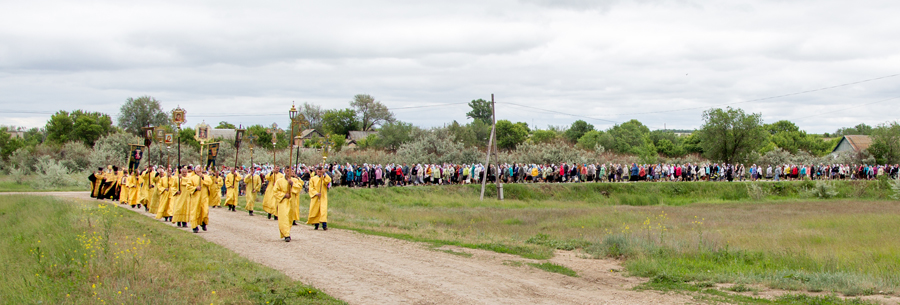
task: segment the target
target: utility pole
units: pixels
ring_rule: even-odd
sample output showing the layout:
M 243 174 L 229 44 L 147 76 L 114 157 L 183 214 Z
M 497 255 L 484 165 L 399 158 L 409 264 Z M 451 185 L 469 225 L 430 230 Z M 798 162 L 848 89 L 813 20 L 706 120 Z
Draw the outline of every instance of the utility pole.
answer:
M 495 107 L 494 94 L 491 94 L 492 122 L 492 126 L 488 146 L 484 171 L 482 179 L 482 185 L 480 199 L 483 201 L 487 178 L 488 171 L 490 170 L 490 157 L 492 153 L 497 153 L 496 140 L 496 118 Z M 503 200 L 502 191 L 502 184 L 499 183 L 500 170 L 498 165 L 497 169 L 498 171 L 495 177 L 495 184 L 497 185 L 498 199 Z M 498 161 L 497 162 L 499 165 L 499 154 L 497 154 Z

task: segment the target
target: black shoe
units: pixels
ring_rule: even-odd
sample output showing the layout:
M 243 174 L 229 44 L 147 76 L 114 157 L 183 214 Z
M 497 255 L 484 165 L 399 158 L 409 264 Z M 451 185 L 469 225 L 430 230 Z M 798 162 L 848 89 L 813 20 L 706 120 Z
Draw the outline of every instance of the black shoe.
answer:
M 322 225 L 324 231 L 327 231 L 327 222 L 323 222 Z
M 193 233 L 198 233 L 199 231 L 200 230 L 196 227 L 194 228 L 193 229 Z
M 141 204 L 137 204 L 137 208 L 139 209 L 143 206 Z
M 289 237 L 285 237 L 284 241 L 286 242 L 290 242 L 291 240 L 291 238 Z
M 296 221 L 292 221 L 292 226 L 296 226 L 297 225 Z
M 314 230 L 318 230 L 319 228 L 319 224 L 318 223 L 314 225 L 314 227 L 315 225 Z
M 278 220 L 278 216 L 274 216 L 274 220 L 278 221 L 276 220 Z
M 206 224 L 202 224 L 204 225 L 201 225 L 201 227 L 203 231 L 207 231 L 207 227 Z
M 267 219 L 271 219 L 272 218 L 272 214 L 266 213 L 268 214 Z
M 250 209 L 249 214 L 250 216 L 254 216 L 252 209 L 251 211 Z

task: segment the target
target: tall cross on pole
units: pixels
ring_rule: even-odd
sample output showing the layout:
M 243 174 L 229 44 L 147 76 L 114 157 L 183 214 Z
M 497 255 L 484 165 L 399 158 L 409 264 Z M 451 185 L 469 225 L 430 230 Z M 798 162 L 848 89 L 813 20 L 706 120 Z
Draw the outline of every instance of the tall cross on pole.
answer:
M 273 155 L 273 164 L 271 165 L 275 166 L 276 163 L 275 146 L 277 142 L 277 133 L 280 132 L 277 123 L 273 123 L 271 127 L 272 128 L 267 129 L 267 132 L 271 133 L 272 135 Z

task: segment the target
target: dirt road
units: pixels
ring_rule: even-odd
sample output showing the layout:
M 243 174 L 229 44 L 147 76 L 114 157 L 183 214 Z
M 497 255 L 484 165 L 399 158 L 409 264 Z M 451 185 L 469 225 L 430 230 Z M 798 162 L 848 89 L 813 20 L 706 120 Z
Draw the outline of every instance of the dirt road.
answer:
M 470 257 L 433 250 L 422 244 L 334 229 L 328 231 L 314 230 L 307 225 L 293 227 L 291 243 L 280 240 L 276 222 L 259 215 L 251 217 L 245 212 L 230 212 L 223 208 L 211 209 L 209 231 L 197 233 L 201 237 L 223 246 L 254 261 L 281 271 L 292 278 L 314 286 L 335 297 L 352 304 L 678 304 L 695 303 L 687 295 L 631 291 L 631 287 L 640 283 L 639 279 L 625 277 L 611 269 L 622 269 L 615 261 L 580 258 L 570 252 L 560 252 L 550 261 L 578 271 L 578 278 L 543 271 L 518 262 L 533 262 L 519 257 L 486 251 L 449 247 L 441 249 L 474 254 Z M 88 198 L 88 192 L 78 193 L 49 193 L 45 194 L 75 198 Z M 123 207 L 150 217 L 150 213 Z

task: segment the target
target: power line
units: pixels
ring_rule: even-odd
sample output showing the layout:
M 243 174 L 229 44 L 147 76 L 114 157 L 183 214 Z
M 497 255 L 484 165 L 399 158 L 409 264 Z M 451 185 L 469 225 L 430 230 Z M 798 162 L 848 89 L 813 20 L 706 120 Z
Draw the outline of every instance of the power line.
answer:
M 608 122 L 616 124 L 620 123 L 620 122 L 609 120 L 591 117 L 573 114 L 552 110 L 523 105 L 507 102 L 496 102 L 499 104 L 506 104 L 524 108 L 527 108 L 535 110 L 543 111 L 543 112 L 559 114 L 564 115 L 589 119 L 593 120 L 602 121 Z
M 795 120 L 799 120 L 817 116 L 819 115 L 831 113 L 848 110 L 851 109 L 869 105 L 880 103 L 897 99 L 900 99 L 900 96 L 896 96 L 898 97 L 894 97 L 869 103 L 857 105 L 852 107 L 830 111 L 823 112 L 803 117 L 795 118 Z
M 674 112 L 717 107 L 738 104 L 761 101 L 780 98 L 797 95 L 826 90 L 859 84 L 893 77 L 900 76 L 900 74 L 894 74 L 885 76 L 869 79 L 848 83 L 814 89 L 786 94 L 761 98 L 743 101 L 706 106 L 688 108 L 665 110 L 648 112 L 619 114 L 617 116 L 650 114 Z

